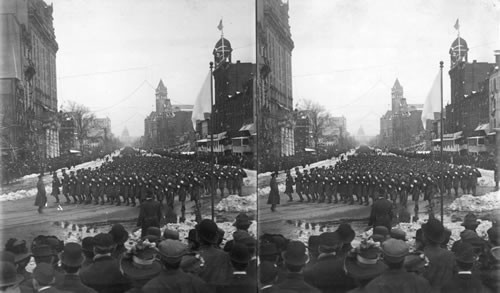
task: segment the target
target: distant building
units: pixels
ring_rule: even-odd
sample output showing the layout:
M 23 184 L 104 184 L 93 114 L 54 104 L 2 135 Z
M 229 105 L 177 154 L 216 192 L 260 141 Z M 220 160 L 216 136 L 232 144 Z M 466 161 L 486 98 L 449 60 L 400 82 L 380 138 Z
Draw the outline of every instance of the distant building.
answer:
M 402 148 L 407 148 L 419 143 L 423 140 L 422 134 L 423 126 L 421 120 L 423 105 L 417 104 L 407 104 L 403 89 L 398 79 L 397 78 L 391 91 L 391 110 L 387 111 L 380 119 L 380 133 L 379 137 L 383 146 Z
M 2 154 L 8 154 L 23 160 L 51 158 L 59 156 L 57 101 L 56 70 L 56 54 L 58 50 L 53 23 L 53 5 L 47 5 L 43 0 L 3 0 L 0 6 L 0 43 L 2 55 L 2 63 L 0 67 L 0 88 L 2 96 L 0 100 L 0 126 L 2 130 L 1 144 Z
M 489 112 L 488 110 L 489 116 L 489 135 L 494 135 L 494 129 L 500 129 L 500 50 L 495 50 L 495 56 L 496 62 L 495 67 L 489 78 Z
M 119 138 L 120 141 L 123 145 L 127 146 L 131 146 L 133 142 L 133 138 L 130 135 L 127 127 L 125 126 Z
M 155 92 L 156 100 L 156 111 L 151 112 L 144 120 L 145 132 L 144 131 L 143 146 L 149 148 L 163 148 L 167 149 L 192 141 L 194 137 L 191 119 L 192 111 L 192 106 L 188 105 L 181 105 L 177 106 L 173 105 L 168 97 L 168 91 L 161 79 Z
M 295 148 L 295 153 L 301 153 L 305 152 L 305 149 L 312 147 L 313 144 L 312 137 L 310 121 L 309 117 L 305 111 L 296 111 L 295 126 L 294 130 Z
M 291 36 L 289 21 L 289 4 L 280 0 L 257 0 L 257 59 L 256 106 L 258 110 L 259 128 L 259 157 L 261 161 L 275 161 L 278 157 L 291 155 L 295 153 L 294 147 L 292 78 L 291 57 L 294 46 Z
M 343 139 L 347 137 L 348 133 L 347 134 L 347 129 L 346 118 L 343 116 L 339 117 L 329 117 L 324 126 L 320 140 L 320 145 L 333 146 L 337 146 L 341 144 Z
M 111 130 L 111 120 L 107 117 L 105 118 L 95 118 L 90 128 L 89 129 L 87 137 L 84 141 L 84 148 L 83 146 L 84 151 L 92 151 L 96 149 L 104 147 L 105 143 L 110 139 L 112 135 Z

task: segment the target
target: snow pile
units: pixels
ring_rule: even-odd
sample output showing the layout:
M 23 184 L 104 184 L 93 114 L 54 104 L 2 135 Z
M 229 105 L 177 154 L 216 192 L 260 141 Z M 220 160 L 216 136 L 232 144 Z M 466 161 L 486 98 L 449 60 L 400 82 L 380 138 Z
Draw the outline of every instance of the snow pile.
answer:
M 245 178 L 243 178 L 244 185 L 247 186 L 256 186 L 257 184 L 257 172 L 254 170 L 244 169 L 244 170 L 247 175 L 247 177 Z
M 216 210 L 220 211 L 235 212 L 244 212 L 255 211 L 257 207 L 256 197 L 255 194 L 252 194 L 248 196 L 241 197 L 237 195 L 230 195 L 219 202 L 216 207 Z
M 0 195 L 0 202 L 17 200 L 29 197 L 33 197 L 36 196 L 37 192 L 37 188 L 32 188 L 34 189 L 24 190 L 19 190 Z M 47 196 L 47 198 L 49 198 L 52 191 L 52 189 L 51 185 L 46 185 L 45 188 Z
M 258 189 L 258 195 L 261 197 L 265 197 L 269 196 L 270 191 L 270 187 L 263 187 Z M 284 193 L 286 189 L 286 185 L 284 184 L 278 184 L 278 189 L 280 193 L 280 194 Z
M 490 170 L 480 169 L 478 169 L 480 172 L 482 176 L 483 177 L 479 177 L 477 181 L 479 186 L 489 187 L 493 187 L 495 186 L 494 175 L 494 171 Z
M 297 227 L 293 234 L 290 238 L 293 240 L 299 240 L 307 245 L 309 237 L 313 235 L 319 235 L 324 232 L 332 232 L 337 229 L 337 225 L 333 226 L 321 226 L 318 224 L 313 224 L 302 222 Z M 406 232 L 406 236 L 407 242 L 411 248 L 415 248 L 415 241 L 416 231 L 422 227 L 422 224 L 426 223 L 428 218 L 426 216 L 425 218 L 413 223 L 400 223 L 393 227 L 400 229 Z M 461 224 L 461 222 L 451 222 L 451 217 L 444 217 L 444 226 L 451 231 L 450 241 L 449 241 L 448 246 L 450 250 L 454 242 L 460 240 L 460 233 L 465 229 Z M 364 239 L 367 239 L 371 237 L 373 232 L 371 228 L 365 231 L 365 226 L 353 224 L 352 227 L 357 234 L 351 244 L 355 247 Z M 480 220 L 480 223 L 476 230 L 479 237 L 487 240 L 487 230 L 492 227 L 492 221 Z
M 500 209 L 500 194 L 498 191 L 494 191 L 481 196 L 466 195 L 462 195 L 461 197 L 456 199 L 450 204 L 449 209 L 456 211 L 462 211 L 479 212 L 495 210 Z

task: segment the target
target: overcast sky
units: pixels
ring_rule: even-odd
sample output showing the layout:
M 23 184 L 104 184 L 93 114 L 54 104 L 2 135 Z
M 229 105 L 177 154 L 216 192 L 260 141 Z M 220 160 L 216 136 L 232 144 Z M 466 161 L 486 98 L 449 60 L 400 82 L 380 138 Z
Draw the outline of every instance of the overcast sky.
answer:
M 292 53 L 293 96 L 295 103 L 303 99 L 312 99 L 326 106 L 330 113 L 337 116 L 346 115 L 348 131 L 355 135 L 361 125 L 367 135 L 379 134 L 379 119 L 389 108 L 391 101 L 391 89 L 397 77 L 404 89 L 404 95 L 409 103 L 423 103 L 439 68 L 439 61 L 444 61 L 444 91 L 445 103 L 450 100 L 449 70 L 450 62 L 448 51 L 457 34 L 453 24 L 460 18 L 460 34 L 469 44 L 469 61 L 494 62 L 494 49 L 500 49 L 500 34 L 499 30 L 500 12 L 500 0 L 378 0 L 290 0 L 290 25 L 295 48 Z
M 100 117 L 110 117 L 112 126 L 112 132 L 119 137 L 126 126 L 131 136 L 142 136 L 144 131 L 144 119 L 153 109 L 155 102 L 154 91 L 162 78 L 173 104 L 193 104 L 209 69 L 209 62 L 213 60 L 212 51 L 216 42 L 220 39 L 220 31 L 216 28 L 223 17 L 224 35 L 231 43 L 233 48 L 233 61 L 255 62 L 255 3 L 251 0 L 99 0 L 52 0 L 54 7 L 54 22 L 56 37 L 59 47 L 57 58 L 58 98 L 59 106 L 64 106 L 70 100 L 85 104 Z

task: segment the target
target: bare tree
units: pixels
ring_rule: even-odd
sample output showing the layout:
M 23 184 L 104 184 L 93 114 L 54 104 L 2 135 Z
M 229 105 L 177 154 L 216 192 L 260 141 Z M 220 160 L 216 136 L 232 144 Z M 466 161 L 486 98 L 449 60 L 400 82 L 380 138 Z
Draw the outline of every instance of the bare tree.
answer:
M 70 101 L 67 110 L 68 114 L 73 118 L 74 122 L 76 135 L 80 146 L 80 150 L 83 155 L 84 147 L 84 141 L 89 138 L 89 133 L 95 119 L 95 115 L 90 110 L 88 107 L 82 104 L 79 104 L 73 101 Z
M 302 100 L 299 106 L 299 111 L 301 111 L 308 116 L 310 123 L 311 133 L 313 140 L 315 149 L 317 148 L 324 129 L 327 123 L 330 118 L 330 114 L 326 111 L 325 107 L 317 102 L 307 99 Z

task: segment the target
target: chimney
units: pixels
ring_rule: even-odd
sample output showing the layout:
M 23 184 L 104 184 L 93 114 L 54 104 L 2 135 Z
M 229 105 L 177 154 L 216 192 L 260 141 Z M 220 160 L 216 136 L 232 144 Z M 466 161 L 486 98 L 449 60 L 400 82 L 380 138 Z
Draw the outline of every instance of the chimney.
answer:
M 500 68 L 500 50 L 495 50 L 494 52 L 495 56 L 496 66 L 499 66 Z

